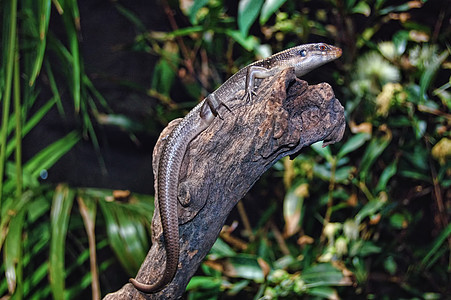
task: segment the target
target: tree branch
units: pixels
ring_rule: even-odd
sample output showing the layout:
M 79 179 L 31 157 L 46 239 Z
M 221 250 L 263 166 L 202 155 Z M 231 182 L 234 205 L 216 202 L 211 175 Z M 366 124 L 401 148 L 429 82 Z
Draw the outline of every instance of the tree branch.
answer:
M 213 124 L 191 142 L 184 158 L 179 181 L 179 202 L 189 204 L 185 207 L 179 204 L 180 242 L 181 247 L 178 270 L 172 282 L 160 292 L 149 295 L 140 294 L 131 284 L 124 285 L 122 289 L 107 296 L 103 299 L 176 299 L 182 296 L 187 284 L 214 243 L 231 210 L 268 168 L 281 158 L 289 155 L 293 157 L 304 147 L 323 140 L 325 145 L 339 141 L 342 137 L 345 130 L 344 109 L 334 95 L 332 88 L 326 83 L 310 86 L 304 81 L 297 79 L 292 69 L 288 69 L 275 76 L 265 79 L 260 85 L 251 104 L 241 99 L 244 91 L 238 92 L 233 99 L 225 101 L 231 111 L 221 108 L 220 113 L 222 118 L 216 118 Z M 165 262 L 165 251 L 158 208 L 156 207 L 153 222 L 153 244 L 136 278 L 139 282 L 148 283 L 155 282 L 162 274 Z M 164 138 L 181 119 L 172 122 L 161 134 L 154 151 L 153 168 L 155 177 Z

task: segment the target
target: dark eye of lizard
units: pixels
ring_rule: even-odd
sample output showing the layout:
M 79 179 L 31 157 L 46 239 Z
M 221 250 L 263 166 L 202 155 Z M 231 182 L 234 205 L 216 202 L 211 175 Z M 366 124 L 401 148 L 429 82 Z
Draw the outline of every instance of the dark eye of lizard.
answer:
M 328 48 L 324 45 L 319 45 L 319 50 L 324 51 Z
M 306 50 L 301 50 L 300 52 L 300 56 L 303 57 L 305 57 L 307 53 Z

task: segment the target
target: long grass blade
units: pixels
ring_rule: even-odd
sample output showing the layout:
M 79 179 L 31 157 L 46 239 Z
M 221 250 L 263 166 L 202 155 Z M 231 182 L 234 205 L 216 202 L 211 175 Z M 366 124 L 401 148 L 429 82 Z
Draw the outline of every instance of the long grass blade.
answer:
M 0 209 L 2 205 L 3 183 L 4 171 L 6 160 L 7 129 L 10 107 L 11 89 L 15 56 L 15 52 L 19 49 L 15 49 L 16 43 L 16 26 L 17 4 L 17 0 L 11 0 L 9 10 L 5 10 L 4 13 L 5 20 L 10 20 L 8 31 L 3 33 L 7 40 L 5 50 L 7 51 L 6 56 L 7 59 L 6 64 L 6 74 L 3 98 L 3 108 L 2 125 L 0 135 Z
M 50 215 L 50 210 L 51 204 L 46 197 L 39 195 L 35 195 L 32 202 L 27 205 L 27 223 L 32 224 L 34 226 L 29 226 L 25 243 L 24 248 L 28 250 L 23 254 L 23 261 L 24 267 L 28 270 L 32 269 L 33 271 L 25 276 L 24 281 L 24 296 L 28 299 L 43 299 L 43 297 L 35 297 L 34 294 L 40 292 L 44 289 L 48 291 L 47 294 L 50 294 L 50 289 L 47 282 L 48 270 L 48 261 L 43 259 L 42 263 L 36 261 L 36 257 L 46 257 L 48 256 L 50 236 L 49 224 L 42 222 L 36 222 L 36 218 L 29 218 L 36 210 L 41 211 L 37 214 L 45 213 L 46 215 Z M 38 286 L 42 286 L 45 285 L 45 288 L 38 288 Z
M 9 224 L 14 215 L 10 213 L 12 212 L 16 213 L 21 211 L 24 206 L 28 203 L 33 195 L 33 194 L 30 190 L 22 195 L 23 196 L 14 202 L 12 198 L 8 199 L 11 201 L 5 201 L 5 207 L 1 210 L 0 229 L 0 249 L 1 249 L 8 233 Z
M 32 71 L 30 80 L 29 81 L 29 85 L 32 86 L 40 72 L 42 65 L 44 57 L 46 46 L 46 42 L 49 22 L 51 10 L 51 0 L 39 0 L 39 43 L 37 46 L 37 52 Z
M 72 131 L 64 137 L 53 143 L 42 150 L 37 154 L 29 161 L 24 165 L 24 171 L 30 174 L 34 177 L 38 177 L 42 170 L 50 168 L 55 163 L 75 145 L 80 139 L 80 135 L 76 131 Z
M 21 299 L 23 294 L 23 270 L 22 248 L 23 246 L 22 233 L 24 225 L 24 219 L 26 210 L 22 209 L 11 220 L 8 227 L 8 234 L 5 240 L 4 251 L 4 261 L 5 273 L 8 284 L 8 288 L 9 292 L 19 299 Z
M 71 65 L 72 78 L 71 87 L 74 106 L 76 113 L 80 113 L 81 93 L 81 79 L 80 58 L 78 38 L 76 26 L 77 22 L 79 23 L 78 7 L 77 6 L 76 1 L 70 0 L 64 2 L 64 10 L 63 19 L 66 29 L 70 52 L 72 58 Z
M 79 205 L 80 211 L 88 238 L 89 250 L 91 280 L 92 298 L 93 300 L 100 299 L 101 295 L 100 290 L 100 286 L 98 270 L 97 263 L 96 248 L 95 229 L 95 223 L 97 208 L 96 201 L 85 201 L 81 196 L 76 198 Z
M 113 111 L 108 104 L 106 100 L 101 93 L 97 90 L 92 82 L 86 74 L 83 74 L 82 79 L 83 83 L 92 94 L 95 98 L 106 111 L 110 113 L 113 113 Z
M 59 91 L 54 77 L 52 69 L 50 63 L 49 64 L 47 60 L 44 64 L 45 66 L 46 72 L 49 82 L 50 87 L 52 91 L 54 98 L 56 101 L 58 111 L 63 118 L 65 113 L 62 103 Z
M 15 131 L 15 152 L 16 174 L 16 197 L 20 198 L 22 193 L 22 123 L 21 112 L 22 110 L 20 96 L 20 80 L 19 57 L 17 50 L 15 54 L 14 77 L 14 106 L 16 126 Z M 20 49 L 19 48 L 18 40 L 16 44 L 16 49 Z
M 421 266 L 426 269 L 430 268 L 433 263 L 439 258 L 436 254 L 440 251 L 438 251 L 442 245 L 446 244 L 446 240 L 451 234 L 451 224 L 448 224 L 448 225 L 438 236 L 434 241 L 431 248 L 421 261 Z
M 26 136 L 45 115 L 53 106 L 55 103 L 55 98 L 52 98 L 37 111 L 25 124 L 21 129 L 20 135 L 20 139 L 22 139 Z M 12 153 L 15 148 L 17 143 L 15 139 L 19 136 L 16 130 L 16 136 L 15 134 L 14 140 L 10 141 L 7 145 L 6 152 L 6 157 L 9 157 Z M 12 121 L 16 121 L 16 116 L 10 120 Z
M 51 211 L 51 230 L 50 251 L 49 270 L 50 284 L 54 300 L 55 299 L 64 299 L 65 281 L 65 272 L 64 268 L 65 262 L 65 242 L 70 215 L 71 210 L 74 198 L 74 192 L 68 187 L 64 185 L 58 185 L 54 194 Z
M 91 138 L 92 145 L 93 145 L 96 152 L 100 168 L 103 174 L 107 174 L 106 164 L 100 150 L 100 145 L 92 123 L 87 112 L 83 114 L 84 123 L 87 128 L 88 133 Z

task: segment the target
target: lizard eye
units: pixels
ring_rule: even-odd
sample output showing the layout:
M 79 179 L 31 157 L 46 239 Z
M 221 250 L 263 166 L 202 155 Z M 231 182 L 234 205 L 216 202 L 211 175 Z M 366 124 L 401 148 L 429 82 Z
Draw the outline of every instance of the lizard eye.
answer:
M 303 57 L 305 57 L 307 54 L 306 50 L 301 50 L 300 52 L 300 56 Z
M 328 48 L 324 45 L 320 45 L 318 46 L 319 50 L 324 51 Z

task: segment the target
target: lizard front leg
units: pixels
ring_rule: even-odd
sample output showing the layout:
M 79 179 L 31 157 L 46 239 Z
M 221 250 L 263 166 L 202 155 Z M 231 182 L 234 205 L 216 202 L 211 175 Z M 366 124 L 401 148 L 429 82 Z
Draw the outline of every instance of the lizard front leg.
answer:
M 248 103 L 252 101 L 252 95 L 255 95 L 254 89 L 255 85 L 255 80 L 256 78 L 263 79 L 276 74 L 281 71 L 280 69 L 276 67 L 269 69 L 259 66 L 250 66 L 247 70 L 245 88 L 245 95 L 244 93 L 243 99 L 247 98 L 246 100 Z

